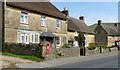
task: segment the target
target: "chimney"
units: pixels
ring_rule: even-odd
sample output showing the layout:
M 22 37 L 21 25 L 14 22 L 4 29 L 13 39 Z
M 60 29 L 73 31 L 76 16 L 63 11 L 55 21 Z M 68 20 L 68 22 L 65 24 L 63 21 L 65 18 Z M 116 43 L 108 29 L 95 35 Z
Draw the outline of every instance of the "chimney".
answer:
M 98 20 L 98 25 L 101 25 L 102 21 L 103 20 Z
M 115 27 L 119 26 L 116 24 L 118 23 L 113 24 L 115 25 Z
M 79 19 L 79 20 L 84 21 L 84 16 L 80 16 Z
M 69 16 L 69 12 L 67 8 L 65 7 L 63 11 L 61 12 L 67 16 Z

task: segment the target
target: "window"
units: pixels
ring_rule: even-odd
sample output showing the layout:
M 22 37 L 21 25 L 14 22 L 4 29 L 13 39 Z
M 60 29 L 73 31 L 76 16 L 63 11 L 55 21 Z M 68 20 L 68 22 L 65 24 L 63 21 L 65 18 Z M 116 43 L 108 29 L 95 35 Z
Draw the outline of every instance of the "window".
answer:
M 32 33 L 30 36 L 30 42 L 33 43 L 34 41 L 34 35 Z
M 20 21 L 22 23 L 28 24 L 28 13 L 25 12 L 21 12 Z
M 58 19 L 56 19 L 56 28 L 60 28 L 60 20 Z
M 25 39 L 24 34 L 20 34 L 20 43 L 25 43 Z
M 29 39 L 28 34 L 20 34 L 20 43 L 30 44 L 29 43 Z
M 59 46 L 60 46 L 61 42 L 60 43 L 61 39 L 62 38 L 58 37 L 56 39 L 56 45 Z
M 39 34 L 31 34 L 30 41 L 32 43 L 39 43 Z
M 41 16 L 41 26 L 46 26 L 46 17 L 45 16 Z
M 38 34 L 35 34 L 35 43 L 39 43 L 39 38 Z
M 28 34 L 25 34 L 25 43 L 28 44 L 29 44 L 29 39 Z
M 78 32 L 76 31 L 74 34 L 74 36 L 78 36 Z

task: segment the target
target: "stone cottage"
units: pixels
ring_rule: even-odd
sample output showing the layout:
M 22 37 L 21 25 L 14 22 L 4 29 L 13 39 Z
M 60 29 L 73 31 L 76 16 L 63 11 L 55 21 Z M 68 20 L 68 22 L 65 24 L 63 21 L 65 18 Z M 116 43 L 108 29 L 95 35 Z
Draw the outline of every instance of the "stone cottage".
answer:
M 95 42 L 102 43 L 107 43 L 109 47 L 110 46 L 113 46 L 118 45 L 120 40 L 120 36 L 118 30 L 118 23 L 102 23 L 101 19 L 100 21 L 99 19 L 98 24 L 95 24 L 91 26 L 90 27 L 94 30 L 95 34 Z
M 94 32 L 88 27 L 84 21 L 84 17 L 83 16 L 79 17 L 79 19 L 74 18 L 69 16 L 69 13 L 67 9 L 63 9 L 65 10 L 62 12 L 68 16 L 68 21 L 67 19 L 68 28 L 67 26 L 68 30 L 67 28 L 68 32 L 67 36 L 68 40 L 68 43 L 73 44 L 76 48 L 78 46 L 78 42 L 76 41 L 75 41 L 74 37 L 77 36 L 78 36 L 78 32 L 77 31 L 83 32 L 86 39 L 85 40 L 85 47 L 88 47 L 89 43 L 94 43 Z
M 4 30 L 4 42 L 19 43 L 23 43 L 27 44 L 34 43 L 40 43 L 40 42 L 44 44 L 45 46 L 46 42 L 46 41 L 50 43 L 50 47 L 52 48 L 57 47 L 57 48 L 61 47 L 65 42 L 66 44 L 67 38 L 67 32 L 66 15 L 65 15 L 49 2 L 7 2 L 4 6 L 5 17 Z

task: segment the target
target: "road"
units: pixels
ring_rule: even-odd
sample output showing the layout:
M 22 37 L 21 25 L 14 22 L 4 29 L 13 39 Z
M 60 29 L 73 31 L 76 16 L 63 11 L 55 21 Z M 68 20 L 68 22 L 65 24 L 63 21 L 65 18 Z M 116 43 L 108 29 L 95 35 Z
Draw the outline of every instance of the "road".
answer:
M 118 55 L 114 55 L 116 56 L 113 56 L 102 58 L 90 60 L 81 62 L 78 62 L 67 64 L 62 65 L 54 67 L 52 68 L 118 68 Z M 120 67 L 120 66 L 119 65 L 119 67 Z
M 17 67 L 22 68 L 56 68 L 54 69 L 59 68 L 118 68 L 118 52 L 111 52 L 107 53 L 97 54 L 89 56 L 70 57 L 62 58 L 52 60 L 42 61 L 44 62 L 30 63 L 20 64 L 16 64 Z M 106 69 L 109 70 L 111 69 Z

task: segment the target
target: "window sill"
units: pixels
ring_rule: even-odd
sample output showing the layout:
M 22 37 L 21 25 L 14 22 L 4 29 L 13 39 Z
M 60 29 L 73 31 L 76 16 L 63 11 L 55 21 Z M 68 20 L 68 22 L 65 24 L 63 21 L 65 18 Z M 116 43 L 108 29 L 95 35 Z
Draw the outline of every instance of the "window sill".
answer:
M 61 44 L 57 45 L 55 46 L 61 46 L 59 45 Z
M 60 29 L 60 27 L 56 27 L 56 29 Z
M 41 27 L 46 27 L 46 25 L 41 25 Z
M 27 23 L 21 22 L 20 24 L 26 25 L 30 25 Z

